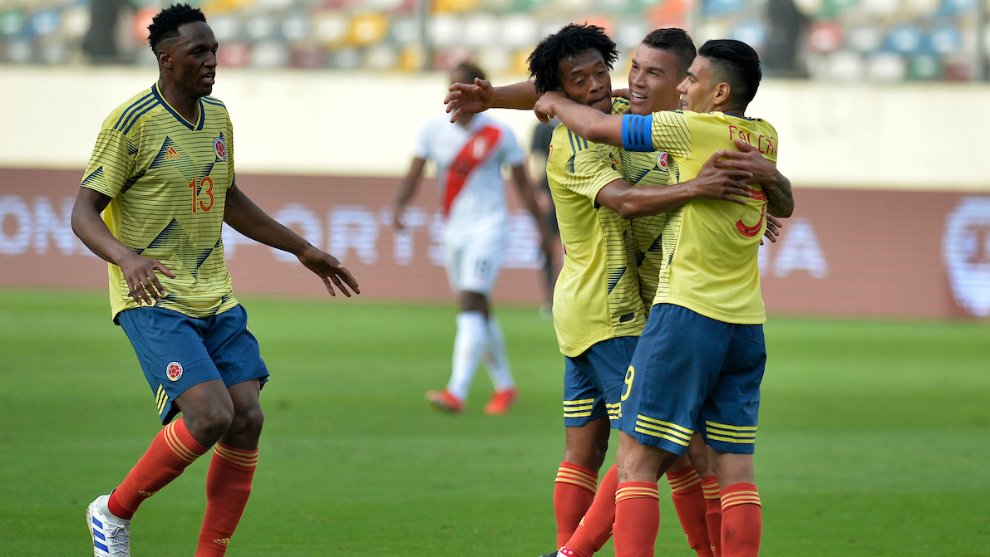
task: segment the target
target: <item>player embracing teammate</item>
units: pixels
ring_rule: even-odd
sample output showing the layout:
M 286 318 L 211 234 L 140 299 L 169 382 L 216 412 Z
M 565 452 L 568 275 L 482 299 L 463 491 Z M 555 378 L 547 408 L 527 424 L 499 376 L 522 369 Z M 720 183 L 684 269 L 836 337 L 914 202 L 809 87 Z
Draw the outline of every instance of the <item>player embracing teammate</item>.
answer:
M 764 184 L 742 205 L 697 198 L 668 213 L 662 235 L 664 257 L 655 304 L 627 372 L 622 395 L 614 533 L 617 556 L 652 556 L 659 518 L 655 474 L 665 472 L 686 449 L 693 434 L 699 431 L 709 448 L 721 492 L 721 555 L 732 557 L 758 554 L 762 522 L 753 466 L 760 388 L 766 361 L 762 324 L 765 320 L 757 261 L 758 244 L 765 229 L 768 205 L 787 217 L 794 208 L 790 189 Z M 678 90 L 687 104 L 687 112 L 658 112 L 648 116 L 610 116 L 591 111 L 556 92 L 545 94 L 535 108 L 541 116 L 555 115 L 582 137 L 634 151 L 664 150 L 678 162 L 682 180 L 694 176 L 714 153 L 736 149 L 736 139 L 752 146 L 768 160 L 775 163 L 778 145 L 776 131 L 765 121 L 745 117 L 746 108 L 755 95 L 761 78 L 758 56 L 752 48 L 738 41 L 720 40 L 703 44 Z
M 661 29 L 649 34 L 634 56 L 629 78 L 630 113 L 643 115 L 677 108 L 679 94 L 678 85 L 686 75 L 694 57 L 694 47 L 686 33 L 677 29 Z M 682 457 L 673 465 L 665 463 L 677 512 L 691 545 L 699 555 L 719 554 L 720 526 L 720 503 L 718 483 L 708 467 L 700 434 L 685 431 L 677 438 L 681 448 L 691 445 L 694 468 Z M 566 483 L 575 472 L 562 473 L 569 461 L 565 451 L 565 461 L 558 476 L 555 493 L 555 509 L 558 520 L 558 544 L 563 554 L 587 556 L 600 548 L 611 532 L 615 508 L 615 468 L 606 476 L 590 509 L 577 499 L 571 501 L 571 516 L 585 514 L 580 526 L 565 544 L 568 521 L 567 506 L 557 494 L 568 491 Z M 679 157 L 672 156 L 675 150 L 661 144 L 647 153 L 621 150 L 621 163 L 615 161 L 628 181 L 641 185 L 678 184 L 663 189 L 676 200 L 669 208 L 694 198 L 705 198 L 683 193 L 690 182 L 676 184 L 685 178 L 678 166 Z M 641 287 L 645 298 L 651 302 L 666 257 L 672 254 L 671 234 L 661 235 L 669 220 L 662 216 L 633 219 L 632 230 L 636 240 L 636 257 L 640 262 Z M 448 99 L 450 110 L 473 112 L 491 107 L 529 108 L 535 100 L 535 89 L 528 83 L 493 89 L 486 83 L 479 82 L 475 87 L 454 87 Z M 735 147 L 747 152 L 721 151 L 713 154 L 733 159 L 716 164 L 748 170 L 753 176 L 752 181 L 761 183 L 776 196 L 770 212 L 788 217 L 792 206 L 789 183 L 760 154 L 760 149 L 738 142 Z M 645 493 L 647 499 L 656 494 L 656 484 L 651 486 L 634 486 L 646 491 L 626 491 L 624 495 Z M 623 396 L 627 398 L 635 378 L 627 373 L 623 384 Z M 595 478 L 586 475 L 582 483 L 593 492 Z M 626 417 L 628 404 L 615 405 Z M 673 219 L 679 216 L 680 208 L 668 213 Z M 574 101 L 578 100 L 565 89 L 561 93 Z M 707 202 L 730 206 L 724 201 Z M 557 51 L 557 55 L 566 58 L 568 54 Z M 566 28 L 556 35 L 566 35 Z M 655 538 L 656 525 L 652 529 Z

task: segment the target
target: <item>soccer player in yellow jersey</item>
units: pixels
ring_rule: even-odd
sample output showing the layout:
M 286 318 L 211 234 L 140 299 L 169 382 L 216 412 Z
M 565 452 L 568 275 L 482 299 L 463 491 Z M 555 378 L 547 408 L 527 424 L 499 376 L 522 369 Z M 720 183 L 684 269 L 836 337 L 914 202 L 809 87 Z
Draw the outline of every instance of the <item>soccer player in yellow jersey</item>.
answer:
M 72 212 L 72 229 L 92 251 L 108 262 L 112 316 L 130 338 L 154 396 L 163 428 L 121 484 L 111 494 L 98 497 L 86 510 L 95 557 L 129 557 L 130 519 L 143 501 L 179 476 L 197 458 L 214 447 L 206 484 L 207 506 L 195 556 L 223 556 L 247 502 L 257 461 L 259 439 L 264 418 L 258 396 L 269 375 L 254 336 L 247 330 L 247 314 L 233 296 L 221 236 L 223 222 L 254 240 L 296 255 L 301 263 L 323 279 L 329 294 L 359 292 L 358 283 L 340 263 L 264 213 L 235 185 L 234 144 L 230 120 L 222 102 L 210 95 L 215 80 L 217 42 L 201 11 L 186 5 L 172 5 L 152 18 L 149 41 L 159 63 L 159 81 L 113 111 L 104 122 Z
M 657 470 L 665 471 L 685 450 L 694 431 L 699 427 L 712 455 L 720 490 L 722 513 L 722 555 L 729 557 L 757 555 L 761 531 L 760 501 L 754 482 L 753 462 L 761 380 L 767 359 L 762 329 L 765 313 L 760 293 L 757 251 L 769 203 L 787 217 L 794 205 L 789 190 L 766 184 L 741 205 L 703 199 L 692 200 L 668 214 L 663 237 L 665 259 L 654 307 L 625 378 L 625 388 L 621 397 L 619 484 L 616 494 L 615 544 L 617 557 L 652 556 L 659 510 L 654 480 Z M 652 151 L 663 145 L 679 163 L 682 179 L 692 176 L 706 159 L 734 149 L 736 138 L 757 148 L 770 161 L 777 162 L 777 132 L 765 121 L 745 117 L 745 110 L 756 93 L 761 76 L 758 57 L 751 47 L 736 40 L 709 41 L 701 48 L 679 90 L 690 112 L 659 112 L 649 116 L 628 115 L 613 117 L 589 110 L 552 91 L 537 102 L 538 116 L 555 115 L 581 136 L 631 150 Z
M 685 77 L 696 51 L 690 36 L 681 29 L 657 29 L 647 35 L 634 53 L 629 74 L 629 90 L 612 92 L 630 99 L 621 106 L 628 106 L 628 113 L 646 115 L 656 111 L 677 109 L 679 105 L 678 85 Z M 700 556 L 717 555 L 720 527 L 720 509 L 717 480 L 708 464 L 707 449 L 698 433 L 693 437 L 688 451 L 691 457 L 683 456 L 667 472 L 677 513 L 691 546 Z M 532 81 L 494 88 L 485 80 L 469 86 L 453 85 L 447 99 L 449 112 L 469 113 L 494 107 L 531 108 L 539 97 Z M 614 466 L 602 480 L 594 503 L 569 541 L 557 545 L 565 546 L 564 553 L 587 557 L 599 549 L 609 536 L 614 516 L 614 497 L 616 471 Z M 653 305 L 662 257 L 660 237 L 664 222 L 664 214 L 639 217 L 631 221 L 631 228 L 639 264 L 640 292 L 646 304 Z M 619 170 L 629 184 L 663 186 L 678 183 L 677 161 L 664 151 L 646 153 L 621 150 Z M 789 182 L 755 150 L 727 153 L 729 160 L 717 163 L 751 172 L 757 182 L 780 183 L 789 190 Z M 666 192 L 674 203 L 684 202 L 699 193 L 685 188 L 689 183 L 669 188 Z M 772 241 L 775 237 L 768 231 L 767 235 Z
M 607 300 L 595 295 L 597 285 L 605 282 L 603 275 L 620 276 L 623 281 L 637 269 L 636 250 L 631 241 L 629 224 L 618 217 L 657 213 L 695 195 L 729 196 L 725 189 L 706 189 L 705 181 L 691 181 L 670 189 L 630 189 L 619 173 L 618 150 L 580 141 L 561 126 L 554 134 L 548 171 L 566 253 L 564 267 L 555 289 L 555 323 L 562 352 L 567 356 L 565 375 L 565 421 L 567 436 L 565 455 L 555 486 L 555 510 L 558 526 L 558 546 L 565 544 L 590 505 L 608 437 L 608 422 L 604 421 L 607 407 L 612 418 L 617 418 L 615 396 L 621 388 L 629 350 L 641 330 L 638 317 L 628 310 L 626 327 L 605 327 L 611 309 L 612 320 L 634 306 L 642 288 L 635 279 L 630 283 L 617 282 Z M 541 42 L 530 58 L 530 67 L 536 81 L 521 84 L 522 94 L 516 95 L 510 90 L 506 97 L 496 100 L 497 92 L 486 82 L 479 83 L 478 91 L 454 85 L 451 90 L 469 93 L 464 99 L 455 93 L 448 97 L 448 110 L 472 112 L 494 106 L 521 108 L 533 107 L 536 90 L 563 90 L 572 99 L 587 98 L 580 88 L 591 87 L 600 110 L 625 111 L 630 103 L 622 99 L 606 104 L 603 83 L 609 84 L 607 70 L 614 58 L 614 44 L 596 27 L 568 26 Z M 594 546 L 589 555 L 608 539 L 612 522 L 609 517 L 602 531 L 584 544 Z M 600 256 L 602 231 L 605 237 L 611 272 L 593 265 Z M 704 502 L 699 490 L 701 544 L 710 556 L 705 530 Z M 612 469 L 600 489 L 614 493 L 615 473 Z M 625 305 L 617 304 L 613 297 L 620 293 L 628 298 Z M 597 211 L 601 226 L 588 220 Z

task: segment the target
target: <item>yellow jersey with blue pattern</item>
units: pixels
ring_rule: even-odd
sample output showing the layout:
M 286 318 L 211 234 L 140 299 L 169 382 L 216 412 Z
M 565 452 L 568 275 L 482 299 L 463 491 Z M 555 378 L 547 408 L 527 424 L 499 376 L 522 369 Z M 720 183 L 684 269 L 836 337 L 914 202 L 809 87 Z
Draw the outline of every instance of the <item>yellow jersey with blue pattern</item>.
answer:
M 177 276 L 172 278 L 157 274 L 166 294 L 156 307 L 178 311 L 191 317 L 207 317 L 234 307 L 238 303 L 232 294 L 231 279 L 226 269 L 221 235 L 226 193 L 234 181 L 233 135 L 231 122 L 224 104 L 216 98 L 207 96 L 199 99 L 199 121 L 187 122 L 165 99 L 156 84 L 115 109 L 104 122 L 81 185 L 112 198 L 103 215 L 104 221 L 115 237 L 139 255 L 159 260 Z M 111 263 L 108 267 L 112 315 L 139 306 L 128 294 L 128 286 L 119 267 Z
M 609 183 L 623 179 L 618 170 L 618 149 L 585 141 L 560 124 L 554 131 L 547 166 L 547 174 L 554 203 L 564 251 L 564 261 L 554 289 L 554 323 L 561 352 L 568 357 L 579 356 L 595 343 L 617 337 L 640 335 L 645 323 L 645 309 L 639 293 L 639 279 L 629 221 L 620 217 L 616 212 L 595 202 L 598 192 Z
M 666 213 L 635 218 L 631 222 L 631 228 L 636 250 L 641 292 L 648 313 L 656 295 L 663 258 L 662 245 L 662 233 L 666 219 Z M 636 152 L 623 149 L 621 153 L 621 172 L 628 183 L 635 186 L 658 186 L 663 187 L 679 182 L 679 173 L 676 160 L 665 151 L 647 152 Z
M 712 319 L 735 324 L 760 324 L 765 322 L 765 308 L 761 296 L 759 270 L 757 260 L 759 244 L 766 227 L 766 197 L 757 184 L 745 206 L 727 201 L 697 198 L 667 213 L 662 238 L 664 257 L 654 304 L 665 303 L 680 305 Z M 766 159 L 776 163 L 778 139 L 776 130 L 764 120 L 739 117 L 719 112 L 700 114 L 691 112 L 669 111 L 646 116 L 624 116 L 622 126 L 624 148 L 631 151 L 647 151 L 664 150 L 678 162 L 680 182 L 696 177 L 703 165 L 717 149 L 736 150 L 734 140 L 739 139 L 757 147 Z

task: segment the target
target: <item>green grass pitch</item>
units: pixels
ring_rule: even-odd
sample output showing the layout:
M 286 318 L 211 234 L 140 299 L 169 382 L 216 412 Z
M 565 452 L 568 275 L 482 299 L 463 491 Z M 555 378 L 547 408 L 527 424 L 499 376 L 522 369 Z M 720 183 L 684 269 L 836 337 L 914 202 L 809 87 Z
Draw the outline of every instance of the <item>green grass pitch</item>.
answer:
M 450 305 L 389 304 L 340 299 L 277 300 L 244 298 L 273 379 L 261 394 L 267 417 L 253 495 L 228 553 L 232 556 L 353 556 L 452 557 L 468 555 L 533 557 L 553 549 L 552 486 L 564 443 L 560 401 L 562 366 L 551 325 L 530 308 L 498 309 L 521 394 L 519 405 L 507 416 L 489 417 L 480 412 L 491 388 L 483 370 L 479 372 L 464 416 L 441 415 L 425 406 L 423 392 L 443 386 L 448 377 L 455 311 Z M 764 520 L 762 556 L 986 556 L 990 542 L 990 332 L 988 324 L 842 321 L 771 318 L 766 327 L 769 361 L 765 378 L 756 463 Z M 154 400 L 124 333 L 109 321 L 109 304 L 103 294 L 0 290 L 0 556 L 9 557 L 88 555 L 91 551 L 84 524 L 85 505 L 120 482 L 158 430 Z M 192 556 L 205 504 L 205 458 L 144 505 L 131 526 L 135 557 Z M 662 481 L 658 556 L 691 556 Z M 614 554 L 610 543 L 601 554 Z

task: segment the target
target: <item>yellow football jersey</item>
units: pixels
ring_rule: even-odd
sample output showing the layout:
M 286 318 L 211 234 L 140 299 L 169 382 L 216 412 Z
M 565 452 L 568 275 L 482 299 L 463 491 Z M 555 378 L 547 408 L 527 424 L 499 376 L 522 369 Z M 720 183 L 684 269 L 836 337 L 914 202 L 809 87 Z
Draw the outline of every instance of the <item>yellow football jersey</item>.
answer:
M 765 310 L 760 291 L 760 277 L 757 259 L 760 240 L 766 228 L 766 197 L 756 184 L 753 198 L 743 205 L 726 201 L 697 198 L 667 213 L 662 237 L 664 260 L 659 276 L 658 290 L 654 303 L 669 303 L 679 305 L 716 320 L 740 324 L 757 324 L 765 322 Z M 717 149 L 737 150 L 733 140 L 738 138 L 758 148 L 765 158 L 776 163 L 778 138 L 776 130 L 763 120 L 738 117 L 718 112 L 706 114 L 674 111 L 654 113 L 651 117 L 626 116 L 625 128 L 626 148 L 632 150 L 663 150 L 678 161 L 679 181 L 695 178 L 702 166 Z
M 554 290 L 554 323 L 561 352 L 567 356 L 578 356 L 597 342 L 620 336 L 639 336 L 645 324 L 645 308 L 639 292 L 639 281 L 630 223 L 609 208 L 595 204 L 595 199 L 601 188 L 622 177 L 618 170 L 618 149 L 589 142 L 577 136 L 562 125 L 554 130 L 547 167 L 547 174 L 559 224 L 561 240 L 565 251 L 564 262 Z
M 631 221 L 631 228 L 635 246 L 639 273 L 641 295 L 648 313 L 656 295 L 663 258 L 662 247 L 662 233 L 666 218 L 666 212 L 655 215 L 637 217 Z M 639 152 L 622 150 L 620 171 L 628 183 L 635 186 L 665 186 L 679 182 L 679 174 L 676 160 L 665 151 L 651 152 Z
M 199 120 L 191 124 L 167 103 L 156 84 L 114 110 L 104 123 L 81 184 L 112 198 L 102 217 L 114 236 L 141 256 L 159 260 L 177 276 L 173 279 L 157 273 L 166 293 L 158 306 L 194 317 L 206 317 L 229 309 L 238 303 L 232 295 L 231 280 L 226 268 L 221 235 L 226 194 L 234 179 L 233 134 L 229 116 L 223 103 L 211 96 L 200 99 Z M 118 265 L 108 264 L 112 315 L 138 306 L 128 294 L 128 286 Z

